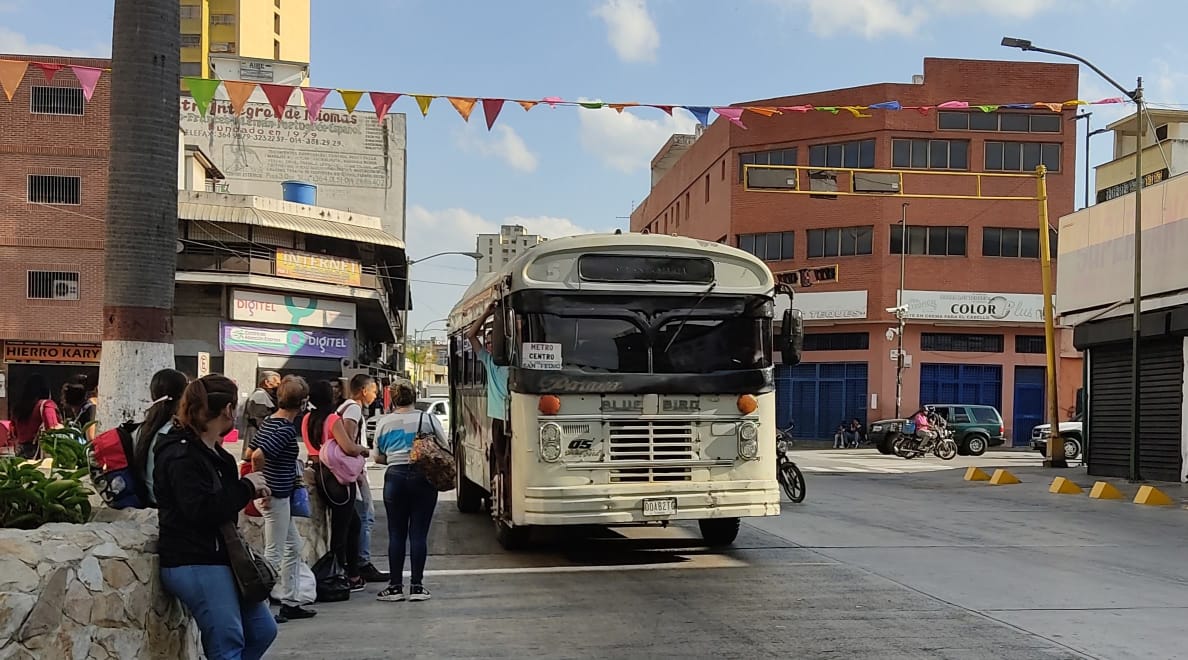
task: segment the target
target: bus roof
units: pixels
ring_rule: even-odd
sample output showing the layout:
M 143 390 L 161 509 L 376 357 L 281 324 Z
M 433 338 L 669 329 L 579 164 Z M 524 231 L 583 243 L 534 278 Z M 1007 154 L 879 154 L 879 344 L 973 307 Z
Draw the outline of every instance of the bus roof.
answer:
M 573 236 L 555 239 L 533 246 L 498 271 L 480 276 L 467 290 L 450 314 L 449 327 L 455 329 L 471 322 L 496 295 L 496 289 L 503 283 L 510 283 L 509 291 L 528 289 L 548 289 L 572 291 L 622 291 L 628 287 L 631 291 L 664 294 L 705 292 L 707 285 L 705 281 L 686 283 L 629 282 L 615 283 L 591 282 L 578 277 L 577 259 L 584 255 L 703 257 L 714 262 L 714 294 L 748 294 L 773 295 L 775 286 L 774 277 L 764 262 L 751 254 L 725 244 L 683 237 L 654 234 L 627 233 L 617 234 L 604 233 Z

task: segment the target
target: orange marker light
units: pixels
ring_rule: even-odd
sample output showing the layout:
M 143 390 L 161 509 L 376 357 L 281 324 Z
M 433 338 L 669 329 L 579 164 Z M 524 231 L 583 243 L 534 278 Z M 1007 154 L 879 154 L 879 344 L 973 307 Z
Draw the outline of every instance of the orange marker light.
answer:
M 757 400 L 755 396 L 748 394 L 743 394 L 738 399 L 737 406 L 739 411 L 743 414 L 750 414 L 756 411 L 758 407 Z
M 545 395 L 540 397 L 538 405 L 538 408 L 541 414 L 550 416 L 559 414 L 561 407 L 561 403 L 559 397 L 552 395 Z

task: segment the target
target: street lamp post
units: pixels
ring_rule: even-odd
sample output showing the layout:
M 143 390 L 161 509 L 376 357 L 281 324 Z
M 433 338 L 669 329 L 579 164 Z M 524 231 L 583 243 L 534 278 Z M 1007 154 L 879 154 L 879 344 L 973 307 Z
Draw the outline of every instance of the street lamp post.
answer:
M 1133 101 L 1136 105 L 1136 139 L 1134 191 L 1135 195 L 1133 297 L 1132 323 L 1131 406 L 1131 429 L 1129 467 L 1129 480 L 1136 481 L 1141 480 L 1140 459 L 1140 371 L 1141 359 L 1140 340 L 1141 336 L 1142 266 L 1142 192 L 1143 180 L 1142 157 L 1144 132 L 1144 95 L 1142 78 L 1138 76 L 1136 88 L 1129 91 L 1089 61 L 1075 54 L 1033 46 L 1030 40 L 1004 37 L 1000 45 L 1072 59 L 1082 63 Z M 1058 420 L 1052 420 L 1053 433 L 1058 427 Z
M 903 341 L 905 326 L 905 315 L 904 296 L 907 244 L 907 209 L 910 204 L 904 201 L 901 210 L 901 253 L 899 279 L 899 285 L 897 297 L 896 316 L 898 325 L 897 332 L 898 343 L 897 354 L 895 419 L 900 419 L 902 396 L 902 373 L 904 368 Z
M 406 260 L 405 279 L 405 284 L 403 292 L 403 312 L 401 332 L 404 341 L 405 349 L 401 355 L 401 371 L 407 371 L 407 353 L 409 346 L 408 319 L 411 295 L 411 268 L 414 264 L 423 262 L 437 257 L 451 255 L 466 256 L 478 261 L 484 257 L 481 253 L 472 251 L 446 251 L 433 254 L 416 260 L 410 259 Z
M 1072 121 L 1078 121 L 1084 119 L 1086 123 L 1085 152 L 1084 183 L 1084 203 L 1083 208 L 1087 208 L 1090 204 L 1090 172 L 1091 168 L 1090 157 L 1091 138 L 1097 135 L 1109 132 L 1106 128 L 1090 130 L 1090 119 L 1093 112 L 1084 112 L 1071 118 Z

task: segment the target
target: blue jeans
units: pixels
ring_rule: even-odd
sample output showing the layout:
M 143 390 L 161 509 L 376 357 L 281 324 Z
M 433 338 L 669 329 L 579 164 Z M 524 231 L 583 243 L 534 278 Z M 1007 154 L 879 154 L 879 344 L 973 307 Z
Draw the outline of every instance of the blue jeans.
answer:
M 411 465 L 393 465 L 386 470 L 383 495 L 387 516 L 389 539 L 389 558 L 390 584 L 401 585 L 407 543 L 411 561 L 411 585 L 423 585 L 423 576 L 428 552 L 427 539 L 438 496 L 438 492 L 417 468 Z
M 360 527 L 358 559 L 360 567 L 371 562 L 370 552 L 372 531 L 375 523 L 375 511 L 366 472 L 365 470 L 358 483 L 360 498 L 355 500 L 354 504 L 361 523 Z
M 184 604 L 196 621 L 200 629 L 204 651 L 209 660 L 260 660 L 277 635 L 277 624 L 269 609 L 266 601 L 252 604 L 242 604 L 229 565 L 189 565 L 177 567 L 161 568 L 161 577 L 164 588 Z

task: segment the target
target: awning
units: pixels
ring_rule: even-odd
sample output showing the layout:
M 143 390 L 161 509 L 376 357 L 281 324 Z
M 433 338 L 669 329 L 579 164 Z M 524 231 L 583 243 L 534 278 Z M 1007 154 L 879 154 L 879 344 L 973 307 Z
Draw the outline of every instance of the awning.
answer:
M 183 220 L 250 225 L 266 227 L 363 243 L 399 248 L 405 248 L 403 240 L 381 230 L 325 220 L 246 205 L 227 205 L 186 200 L 187 192 L 183 190 L 178 199 L 178 217 Z
M 1093 321 L 1098 321 L 1130 316 L 1133 314 L 1133 306 L 1130 300 L 1105 307 L 1087 311 L 1082 311 L 1062 314 L 1058 319 L 1062 325 L 1074 326 Z M 1158 296 L 1145 296 L 1142 301 L 1142 313 L 1151 312 L 1181 305 L 1188 304 L 1188 292 L 1179 292 Z

